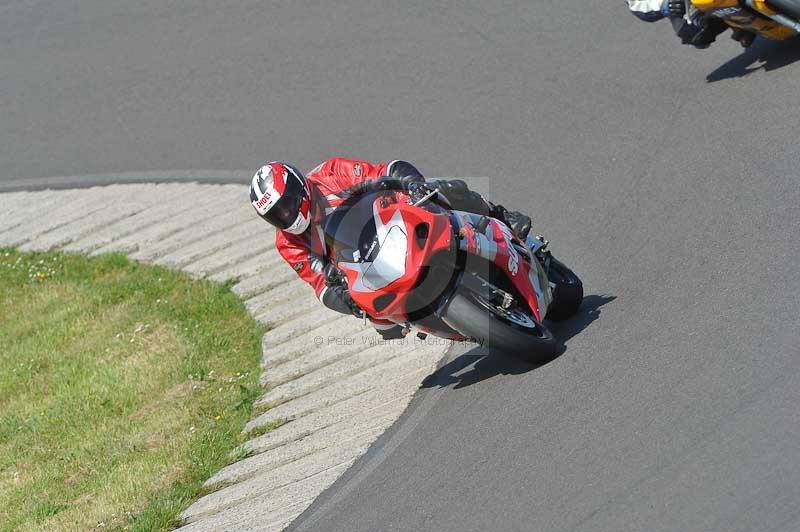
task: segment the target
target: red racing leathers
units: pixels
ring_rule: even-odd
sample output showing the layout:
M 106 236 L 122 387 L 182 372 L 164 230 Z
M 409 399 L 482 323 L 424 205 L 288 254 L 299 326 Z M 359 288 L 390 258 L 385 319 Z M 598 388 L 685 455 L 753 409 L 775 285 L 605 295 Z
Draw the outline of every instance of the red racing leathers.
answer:
M 313 287 L 316 297 L 323 301 L 327 288 L 323 271 L 325 265 L 326 247 L 324 240 L 323 228 L 325 217 L 337 207 L 345 198 L 342 192 L 370 179 L 376 179 L 383 176 L 392 175 L 393 171 L 410 169 L 417 171 L 410 164 L 403 161 L 396 161 L 374 164 L 367 161 L 334 158 L 322 163 L 306 176 L 312 199 L 310 227 L 303 234 L 297 235 L 280 230 L 276 234 L 276 248 L 284 259 L 297 273 L 301 278 Z M 391 322 L 372 320 L 378 330 L 393 327 Z
M 276 247 L 281 255 L 305 282 L 311 285 L 320 301 L 328 307 L 339 312 L 349 312 L 351 307 L 343 298 L 340 286 L 327 287 L 324 271 L 327 253 L 323 230 L 325 219 L 346 197 L 347 190 L 368 180 L 372 180 L 385 176 L 401 178 L 425 179 L 413 165 L 405 161 L 397 160 L 386 163 L 373 164 L 367 161 L 333 158 L 321 164 L 306 176 L 311 198 L 310 223 L 308 229 L 300 235 L 278 230 L 276 236 Z M 463 180 L 434 180 L 441 199 L 448 203 L 455 209 L 494 217 L 506 222 L 522 240 L 526 238 L 531 226 L 530 218 L 521 213 L 506 210 L 503 206 L 490 204 L 479 194 L 470 190 Z M 385 338 L 397 337 L 400 327 L 388 321 L 372 319 L 373 324 Z

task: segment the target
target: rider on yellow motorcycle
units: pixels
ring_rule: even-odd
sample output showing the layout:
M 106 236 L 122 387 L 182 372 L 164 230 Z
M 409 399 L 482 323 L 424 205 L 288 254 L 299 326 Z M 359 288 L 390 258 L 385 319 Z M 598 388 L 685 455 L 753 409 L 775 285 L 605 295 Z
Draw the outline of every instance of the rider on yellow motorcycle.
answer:
M 665 18 L 669 18 L 677 35 L 681 40 L 683 44 L 689 44 L 700 49 L 708 48 L 711 43 L 715 41 L 716 37 L 727 29 L 727 25 L 721 20 L 715 17 L 705 16 L 702 12 L 696 11 L 686 18 L 686 0 L 626 0 L 630 11 L 641 20 L 652 22 Z

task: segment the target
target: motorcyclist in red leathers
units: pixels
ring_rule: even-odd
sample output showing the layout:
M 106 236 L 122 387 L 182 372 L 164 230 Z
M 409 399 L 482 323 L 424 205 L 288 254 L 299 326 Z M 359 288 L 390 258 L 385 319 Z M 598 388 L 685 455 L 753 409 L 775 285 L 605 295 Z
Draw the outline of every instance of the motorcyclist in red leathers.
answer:
M 326 258 L 327 252 L 323 231 L 325 217 L 331 212 L 358 186 L 366 186 L 382 177 L 400 178 L 410 183 L 426 181 L 421 173 L 410 163 L 398 160 L 375 164 L 366 161 L 334 158 L 320 164 L 306 176 L 289 164 L 276 161 L 265 164 L 254 175 L 250 189 L 250 200 L 257 213 L 265 220 L 276 227 L 276 248 L 284 259 L 302 279 L 312 286 L 316 295 L 325 306 L 340 313 L 360 315 L 361 311 L 351 298 L 346 284 L 332 281 L 333 277 Z M 508 211 L 500 205 L 491 204 L 460 180 L 439 180 L 432 183 L 439 187 L 443 195 L 454 209 L 492 216 L 506 222 L 522 241 L 526 238 L 531 226 L 530 218 L 518 212 Z M 385 339 L 402 338 L 404 328 L 392 322 L 372 319 L 373 325 Z

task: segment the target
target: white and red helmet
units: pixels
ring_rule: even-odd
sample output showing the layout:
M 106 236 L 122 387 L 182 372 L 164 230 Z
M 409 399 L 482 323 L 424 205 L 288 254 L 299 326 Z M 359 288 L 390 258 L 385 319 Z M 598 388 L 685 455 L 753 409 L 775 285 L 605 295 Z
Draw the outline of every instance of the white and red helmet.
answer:
M 292 166 L 278 161 L 268 163 L 260 168 L 253 177 L 250 190 L 250 197 L 253 207 L 262 218 L 279 229 L 295 234 L 302 234 L 309 227 L 311 200 L 309 187 L 306 179 L 301 172 Z

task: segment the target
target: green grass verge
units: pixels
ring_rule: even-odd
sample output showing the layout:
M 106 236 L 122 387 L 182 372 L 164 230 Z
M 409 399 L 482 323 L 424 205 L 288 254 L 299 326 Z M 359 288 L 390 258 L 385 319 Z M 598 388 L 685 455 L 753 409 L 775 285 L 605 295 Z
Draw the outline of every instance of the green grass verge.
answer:
M 23 253 L 0 248 L 0 530 L 85 530 L 89 529 L 162 530 L 172 527 L 178 514 L 202 492 L 202 482 L 228 462 L 258 393 L 261 327 L 247 314 L 242 303 L 224 286 L 196 280 L 173 270 L 134 263 L 117 254 L 92 259 L 60 253 Z

